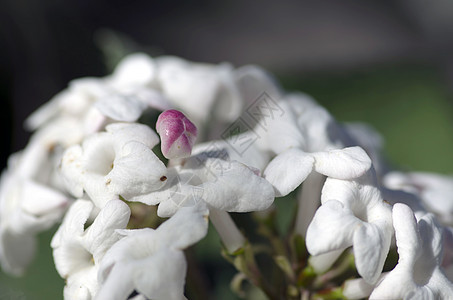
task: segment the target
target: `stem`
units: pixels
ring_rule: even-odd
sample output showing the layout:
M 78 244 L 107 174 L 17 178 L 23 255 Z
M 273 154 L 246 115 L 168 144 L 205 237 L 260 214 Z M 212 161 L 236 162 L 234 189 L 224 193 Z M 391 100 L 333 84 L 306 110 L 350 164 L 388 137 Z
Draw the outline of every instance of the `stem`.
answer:
M 233 253 L 244 246 L 246 241 L 244 237 L 235 224 L 228 212 L 218 210 L 214 208 L 210 208 L 210 214 L 209 216 L 212 223 L 219 235 L 228 252 Z
M 305 240 L 307 229 L 316 211 L 320 204 L 320 200 L 322 187 L 325 180 L 325 176 L 313 171 L 305 180 L 302 184 L 302 187 L 297 196 L 298 200 L 298 208 L 295 227 L 295 233 L 301 235 Z
M 341 261 L 337 267 L 318 277 L 313 284 L 314 289 L 318 289 L 324 286 L 328 282 L 341 275 L 345 274 L 347 272 L 352 271 L 356 268 L 355 267 L 352 254 L 347 254 Z

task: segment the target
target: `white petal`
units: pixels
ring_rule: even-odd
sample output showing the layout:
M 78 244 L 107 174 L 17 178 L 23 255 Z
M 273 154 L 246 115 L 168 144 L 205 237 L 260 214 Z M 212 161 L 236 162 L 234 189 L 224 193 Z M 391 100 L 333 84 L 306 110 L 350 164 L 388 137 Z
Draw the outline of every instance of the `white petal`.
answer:
M 23 195 L 22 193 L 23 200 L 21 203 L 21 207 L 28 213 L 38 217 L 44 216 L 53 212 L 59 212 L 62 214 L 69 203 L 69 199 L 63 194 L 57 191 L 46 186 L 35 183 L 31 181 L 25 181 L 23 187 Z
M 244 102 L 250 104 L 258 98 L 264 92 L 274 99 L 279 99 L 281 95 L 280 87 L 276 79 L 269 73 L 263 69 L 258 66 L 252 65 L 247 65 L 234 70 L 234 74 L 236 81 Z
M 124 145 L 120 154 L 113 162 L 113 169 L 106 177 L 105 182 L 115 193 L 121 195 L 127 199 L 137 195 L 146 194 L 158 189 L 165 185 L 167 171 L 165 166 L 154 153 L 153 151 L 141 143 L 132 141 Z
M 152 83 L 155 78 L 156 74 L 156 67 L 154 62 L 151 57 L 143 53 L 135 53 L 127 56 L 122 59 L 115 68 L 114 72 L 112 75 L 113 85 L 122 87 L 125 86 L 137 86 L 146 85 Z
M 120 238 L 116 232 L 116 229 L 123 229 L 127 226 L 131 212 L 127 204 L 120 200 L 110 200 L 100 212 L 91 226 L 87 229 L 82 241 L 88 251 L 93 254 L 95 262 L 100 262 L 105 252 Z
M 290 149 L 276 156 L 268 165 L 263 174 L 264 178 L 270 182 L 274 186 L 275 192 L 277 197 L 284 196 L 288 194 L 300 185 L 312 171 L 314 160 L 312 156 L 298 149 Z
M 273 203 L 274 197 L 274 191 L 271 185 L 263 178 L 255 174 L 254 171 L 243 164 L 234 161 L 228 162 L 220 160 L 216 160 L 219 164 L 215 166 L 211 165 L 207 168 L 217 168 L 212 170 L 216 177 L 215 181 L 204 182 L 200 187 L 203 193 L 202 198 L 210 205 L 220 210 L 232 212 L 239 212 L 258 211 L 266 209 Z
M 217 73 L 215 67 L 205 64 L 194 64 L 176 57 L 166 56 L 168 57 L 161 57 L 157 60 L 158 68 L 158 79 L 164 94 L 174 105 L 182 110 L 191 120 L 205 122 L 213 105 L 220 85 L 220 81 Z
M 60 102 L 58 94 L 49 101 L 45 103 L 32 113 L 25 121 L 25 126 L 28 130 L 33 131 L 35 130 L 49 120 L 58 113 L 59 109 L 59 102 Z
M 220 84 L 216 96 L 215 103 L 213 106 L 213 114 L 215 119 L 222 121 L 227 121 L 232 122 L 239 118 L 243 110 L 244 103 L 239 91 L 239 90 L 234 81 L 232 69 L 233 69 L 231 65 L 227 63 L 223 63 L 218 65 L 216 69 L 217 76 L 219 77 Z
M 437 298 L 442 299 L 447 299 L 453 295 L 453 284 L 445 275 L 441 270 L 440 268 L 436 268 L 433 273 L 427 285 L 436 295 Z
M 169 199 L 165 201 L 161 201 L 158 207 L 157 215 L 162 218 L 166 218 L 174 215 L 178 210 L 180 208 L 179 203 L 177 203 L 171 199 Z
M 391 232 L 388 232 L 387 228 L 391 228 L 391 224 L 375 223 L 364 223 L 361 227 L 356 229 L 354 233 L 353 243 L 353 247 L 356 267 L 359 273 L 368 283 L 373 284 L 377 281 L 382 271 L 385 260 L 390 246 L 391 238 Z
M 393 225 L 395 229 L 396 242 L 398 249 L 398 253 L 400 257 L 404 257 L 404 261 L 406 265 L 412 265 L 414 264 L 421 246 L 419 242 L 420 238 L 419 237 L 417 225 L 414 215 L 412 211 L 406 204 L 396 203 L 393 207 L 392 213 L 393 215 Z
M 183 252 L 171 249 L 163 249 L 153 254 L 154 255 L 142 261 L 142 267 L 137 270 L 134 275 L 134 284 L 138 291 L 150 299 L 163 300 L 181 300 L 184 296 L 184 288 L 186 272 L 187 268 L 185 258 Z
M 72 275 L 67 278 L 66 285 L 64 289 L 64 300 L 89 300 L 93 299 L 98 289 L 98 284 L 96 276 L 97 274 L 97 268 L 89 267 L 78 272 Z
M 390 273 L 388 273 L 372 292 L 369 299 L 373 299 L 378 300 L 386 299 L 390 300 L 395 299 L 403 299 L 408 292 L 415 289 L 416 285 L 413 281 L 411 277 L 410 271 L 401 265 L 397 265 Z
M 83 196 L 83 170 L 84 172 L 83 166 L 80 161 L 81 161 L 83 154 L 82 147 L 78 145 L 74 145 L 66 150 L 63 156 L 61 166 L 62 175 L 64 183 L 69 192 L 75 197 L 80 198 Z
M 148 88 L 142 88 L 135 88 L 134 91 L 133 95 L 139 99 L 149 107 L 160 111 L 164 111 L 173 108 L 169 101 L 166 97 L 156 90 Z
M 443 249 L 443 245 L 442 241 L 443 239 L 441 226 L 437 222 L 433 214 L 427 214 L 418 221 L 418 228 L 421 240 L 423 241 L 423 252 L 422 256 L 424 257 L 423 263 L 430 265 L 440 265 L 442 257 Z
M 138 99 L 132 95 L 115 94 L 111 94 L 98 100 L 95 104 L 96 108 L 104 115 L 112 119 L 117 121 L 134 122 L 140 117 L 142 113 L 146 108 L 146 104 Z
M 101 281 L 101 285 L 95 299 L 98 300 L 122 300 L 127 299 L 130 294 L 134 291 L 134 282 L 133 284 L 134 268 L 136 267 L 140 267 L 136 264 L 132 264 L 125 262 L 119 262 L 114 265 L 106 272 L 107 276 L 104 281 Z M 98 272 L 101 273 L 102 269 Z
M 341 179 L 350 179 L 359 177 L 371 168 L 371 160 L 363 149 L 359 147 L 349 147 L 351 148 L 337 149 L 325 152 L 320 152 L 312 153 L 315 160 L 315 170 L 320 173 L 329 177 Z
M 353 215 L 352 211 L 346 207 L 345 208 L 341 202 L 334 200 L 329 200 L 322 205 L 317 211 L 307 230 L 306 243 L 308 252 L 313 255 L 319 255 L 334 250 L 344 249 L 353 245 L 354 230 L 362 225 L 362 221 Z
M 51 242 L 51 247 L 54 248 L 60 246 L 61 240 L 64 235 L 69 236 L 74 236 L 81 235 L 84 230 L 84 225 L 89 218 L 90 214 L 94 207 L 93 203 L 90 201 L 79 199 L 72 204 L 66 214 L 62 223 L 53 238 Z
M 77 200 L 70 208 L 58 230 L 51 241 L 51 246 L 53 249 L 53 255 L 56 268 L 61 277 L 65 278 L 76 271 L 84 268 L 90 266 L 91 254 L 86 251 L 80 244 L 80 238 L 84 231 L 84 226 L 87 221 L 94 206 L 91 201 L 81 200 Z
M 383 203 L 380 191 L 378 188 L 373 169 L 370 169 L 370 171 L 366 173 L 361 177 L 351 180 L 344 180 L 332 178 L 331 177 L 327 178 L 322 190 L 321 201 L 323 203 L 328 200 L 333 199 L 339 200 L 345 205 L 353 209 L 358 213 L 361 211 L 368 210 L 375 206 Z M 364 215 L 362 217 L 367 218 Z
M 253 105 L 248 111 L 259 124 L 252 129 L 260 137 L 256 142 L 259 147 L 264 150 L 273 152 L 275 154 L 280 154 L 289 149 L 292 148 L 306 149 L 306 139 L 304 130 L 298 127 L 296 117 L 292 108 L 287 101 L 275 102 L 271 99 L 265 97 L 262 99 L 258 99 L 256 105 Z
M 342 292 L 345 297 L 352 300 L 355 299 L 361 299 L 369 297 L 372 292 L 374 288 L 374 285 L 371 285 L 361 278 L 356 278 L 358 279 L 350 279 L 345 281 L 343 285 L 343 290 Z
M 439 298 L 434 294 L 432 290 L 425 286 L 421 287 L 418 287 L 407 294 L 405 295 L 404 299 L 413 300 L 431 300 L 442 299 L 444 298 Z
M 335 250 L 327 252 L 323 254 L 315 255 L 311 255 L 309 258 L 309 263 L 314 269 L 317 274 L 321 274 L 324 273 L 332 267 L 332 266 L 344 251 L 344 249 L 339 249 L 341 250 Z
M 325 108 L 315 103 L 311 105 L 309 103 L 303 112 L 299 117 L 297 121 L 299 128 L 304 128 L 306 135 L 305 137 L 306 141 L 304 150 L 308 152 L 314 152 L 337 148 L 342 148 L 343 146 L 342 142 L 339 137 L 341 130 L 332 116 Z
M 160 140 L 156 132 L 148 126 L 143 124 L 133 123 L 113 123 L 106 126 L 106 131 L 112 133 L 114 136 L 115 143 L 119 145 L 123 145 L 130 141 L 137 141 L 143 143 L 151 149 L 158 144 Z
M 270 159 L 270 155 L 268 152 L 260 150 L 254 141 L 259 137 L 253 132 L 245 132 L 223 140 L 219 140 L 211 141 L 195 145 L 191 152 L 193 156 L 200 154 L 204 152 L 210 157 L 216 157 L 231 161 L 235 160 L 248 166 L 256 168 L 263 172 Z M 246 148 L 242 148 L 241 145 L 247 145 Z
M 202 202 L 201 204 L 191 207 L 180 208 L 171 218 L 160 225 L 156 231 L 156 238 L 161 245 L 167 245 L 182 250 L 194 244 L 203 238 L 207 234 L 208 224 L 207 219 L 208 215 L 208 211 L 206 207 Z

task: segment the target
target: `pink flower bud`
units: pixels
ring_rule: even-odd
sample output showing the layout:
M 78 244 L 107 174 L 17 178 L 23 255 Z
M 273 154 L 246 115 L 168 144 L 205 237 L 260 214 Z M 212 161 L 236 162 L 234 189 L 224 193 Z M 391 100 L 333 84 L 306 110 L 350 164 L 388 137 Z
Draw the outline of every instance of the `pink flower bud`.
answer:
M 171 109 L 163 112 L 159 115 L 156 125 L 156 129 L 161 138 L 161 149 L 164 156 L 169 159 L 178 158 L 182 158 L 190 156 L 194 142 L 197 136 L 197 127 L 180 111 Z

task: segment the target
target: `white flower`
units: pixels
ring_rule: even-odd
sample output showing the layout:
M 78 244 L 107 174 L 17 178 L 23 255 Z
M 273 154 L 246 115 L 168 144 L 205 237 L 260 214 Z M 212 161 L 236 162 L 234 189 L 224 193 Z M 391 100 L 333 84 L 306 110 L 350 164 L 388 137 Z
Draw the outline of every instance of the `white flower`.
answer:
M 70 146 L 80 142 L 83 136 L 82 130 L 77 122 L 71 118 L 58 118 L 46 124 L 33 133 L 26 147 L 22 150 L 18 156 L 15 171 L 23 177 L 27 178 L 56 189 L 63 192 L 66 192 L 58 167 L 60 163 L 64 150 Z
M 98 214 L 91 225 L 87 224 L 91 215 L 96 213 L 96 209 L 91 201 L 78 199 L 70 208 L 58 230 L 54 236 L 51 243 L 56 268 L 60 276 L 66 280 L 66 285 L 64 291 L 64 298 L 81 300 L 84 299 L 93 299 L 97 292 L 98 288 L 97 276 L 99 265 L 107 250 L 122 237 L 114 230 L 126 228 L 130 215 L 130 209 L 122 200 L 113 200 L 107 203 L 103 209 Z M 87 229 L 84 228 L 89 225 Z
M 202 152 L 209 153 L 209 156 L 223 158 L 230 161 L 238 161 L 252 168 L 259 169 L 260 175 L 269 162 L 271 157 L 269 153 L 258 148 L 255 142 L 257 136 L 252 132 L 248 131 L 225 139 L 219 140 L 214 140 L 198 144 L 195 145 L 192 151 L 193 155 L 204 153 Z M 247 143 L 247 147 L 245 150 L 239 145 L 243 145 Z
M 4 271 L 17 275 L 23 274 L 26 268 L 32 260 L 34 256 L 36 243 L 36 235 L 41 232 L 48 229 L 60 220 L 68 205 L 70 200 L 67 196 L 58 191 L 38 183 L 24 176 L 17 168 L 17 160 L 20 160 L 20 154 L 14 154 L 10 159 L 10 165 L 3 172 L 0 179 L 0 262 Z
M 99 281 L 102 285 L 96 299 L 101 300 L 125 300 L 134 290 L 150 299 L 163 300 L 184 299 L 184 288 L 187 265 L 184 255 L 183 250 L 197 242 L 207 234 L 207 216 L 208 212 L 203 205 L 180 209 L 176 214 L 162 224 L 155 230 L 148 228 L 133 230 L 124 230 L 119 232 L 125 237 L 112 246 L 103 259 L 99 273 Z
M 226 157 L 210 157 L 210 155 L 218 155 L 218 153 L 203 152 L 182 160 L 179 164 L 168 169 L 168 184 L 162 189 L 142 198 L 142 202 L 151 205 L 159 204 L 158 215 L 162 217 L 172 216 L 180 207 L 194 205 L 197 200 L 205 202 L 209 208 L 231 212 L 244 212 L 264 210 L 272 204 L 274 199 L 274 192 L 272 186 L 261 176 L 257 175 L 259 171 L 236 161 L 231 161 Z
M 156 57 L 158 84 L 163 93 L 176 108 L 182 110 L 195 124 L 199 129 L 209 118 L 213 117 L 222 121 L 233 121 L 242 113 L 243 102 L 240 96 L 240 92 L 235 84 L 233 76 L 233 67 L 228 64 L 213 65 L 190 62 L 177 57 L 168 56 Z
M 110 90 L 109 94 L 98 99 L 98 101 L 94 104 L 99 111 L 106 116 L 114 120 L 121 121 L 136 122 L 146 109 L 153 108 L 162 111 L 171 108 L 170 102 L 166 99 L 158 89 L 157 82 L 157 72 L 155 60 L 143 53 L 134 53 L 123 58 L 116 67 L 112 75 L 105 78 L 106 85 Z
M 260 211 L 269 208 L 274 199 L 274 191 L 272 185 L 259 175 L 259 170 L 234 160 L 229 160 L 228 154 L 223 151 L 205 151 L 181 160 L 168 169 L 168 184 L 162 189 L 142 197 L 140 201 L 150 205 L 155 205 L 159 204 L 157 214 L 162 217 L 167 217 L 176 213 L 180 208 L 194 206 L 201 202 L 207 205 L 210 212 L 210 218 L 227 250 L 231 253 L 244 245 L 245 239 L 227 212 L 241 212 Z
M 349 179 L 356 178 L 364 174 L 371 166 L 371 161 L 364 150 L 359 147 L 349 147 L 351 148 L 337 149 L 322 152 L 308 153 L 296 148 L 291 148 L 276 156 L 268 165 L 264 172 L 264 176 L 274 187 L 277 196 L 285 196 L 298 187 L 307 177 L 313 171 L 329 177 L 341 179 Z
M 372 169 L 362 177 L 352 180 L 342 180 L 331 178 L 327 179 L 322 191 L 321 204 L 307 230 L 306 242 L 309 253 L 313 255 L 318 255 L 344 249 L 353 246 L 356 266 L 359 273 L 367 282 L 372 283 L 376 282 L 382 270 L 390 245 L 393 233 L 391 211 L 391 206 L 383 201 L 377 185 L 374 170 Z
M 162 187 L 166 182 L 166 175 L 167 171 L 165 166 L 154 153 L 152 149 L 159 141 L 157 134 L 151 129 L 145 125 L 132 123 L 116 123 L 106 126 L 106 132 L 99 132 L 85 139 L 82 145 L 75 145 L 69 148 L 64 154 L 61 167 L 69 189 L 73 195 L 79 198 L 83 196 L 84 190 L 100 209 L 111 199 L 121 196 L 130 201 L 136 201 L 135 197 L 147 194 Z
M 433 214 L 428 214 L 423 217 L 417 222 L 411 209 L 407 205 L 396 203 L 393 208 L 393 225 L 395 229 L 396 241 L 398 249 L 399 259 L 398 263 L 395 268 L 384 277 L 371 294 L 370 299 L 450 299 L 453 294 L 453 285 L 445 276 L 440 267 L 442 256 L 442 232 L 440 227 L 436 224 Z
M 98 99 L 107 95 L 108 93 L 102 80 L 98 78 L 81 78 L 70 82 L 69 87 L 56 95 L 49 101 L 39 108 L 28 117 L 25 123 L 30 130 L 35 130 L 59 118 L 67 119 L 68 118 L 76 121 L 81 129 L 86 129 L 87 133 L 97 131 L 103 125 L 105 118 L 94 108 L 93 103 Z
M 276 114 L 271 117 L 263 116 L 255 129 L 260 138 L 257 140 L 258 146 L 264 150 L 273 152 L 276 156 L 269 164 L 264 172 L 264 177 L 274 186 L 277 196 L 285 196 L 298 187 L 307 177 L 313 171 L 332 177 L 340 179 L 349 179 L 361 176 L 371 167 L 371 161 L 365 151 L 359 147 L 352 147 L 341 149 L 342 143 L 336 132 L 330 133 L 337 125 L 335 121 L 327 111 L 308 98 L 301 95 L 290 95 L 277 103 L 282 111 L 280 115 Z
M 106 79 L 109 85 L 113 86 L 117 89 L 122 91 L 133 90 L 143 87 L 152 87 L 156 85 L 156 64 L 151 57 L 144 53 L 133 53 L 122 58 L 120 62 L 116 66 L 114 72 L 109 76 Z
M 244 104 L 248 106 L 258 99 L 261 95 L 266 94 L 273 99 L 278 99 L 282 96 L 283 92 L 281 87 L 274 76 L 262 68 L 256 65 L 247 65 L 235 69 L 233 74 L 235 82 L 238 88 Z
M 384 185 L 390 188 L 403 190 L 409 193 L 412 193 L 420 197 L 424 207 L 430 212 L 435 214 L 443 224 L 449 225 L 453 225 L 453 176 L 443 175 L 425 172 L 414 172 L 404 173 L 395 171 L 386 174 L 383 180 Z

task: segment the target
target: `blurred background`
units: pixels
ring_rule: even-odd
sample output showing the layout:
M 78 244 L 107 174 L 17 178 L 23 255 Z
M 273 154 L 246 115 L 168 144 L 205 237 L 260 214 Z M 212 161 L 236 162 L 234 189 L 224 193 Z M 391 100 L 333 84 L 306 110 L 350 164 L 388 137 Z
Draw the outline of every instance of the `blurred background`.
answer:
M 375 127 L 384 136 L 385 152 L 389 159 L 404 169 L 438 172 L 445 174 L 453 173 L 453 1 L 394 0 L 292 1 L 247 0 L 217 1 L 196 0 L 192 1 L 172 0 L 164 2 L 139 0 L 124 1 L 50 0 L 33 1 L 17 0 L 2 0 L 0 4 L 0 38 L 1 156 L 1 167 L 5 167 L 7 155 L 25 147 L 30 133 L 23 129 L 24 119 L 39 106 L 66 87 L 70 80 L 81 77 L 107 75 L 117 60 L 124 54 L 141 50 L 153 56 L 169 54 L 200 62 L 218 63 L 228 61 L 234 65 L 257 64 L 272 72 L 286 89 L 303 91 L 311 95 L 324 106 L 340 121 L 363 121 Z M 63 282 L 54 269 L 48 244 L 53 232 L 41 236 L 42 241 L 38 257 L 25 278 L 16 279 L 0 274 L 0 299 L 61 299 Z M 232 271 L 227 264 L 224 271 L 210 282 L 231 278 Z M 235 299 L 227 290 L 216 291 L 219 299 Z

